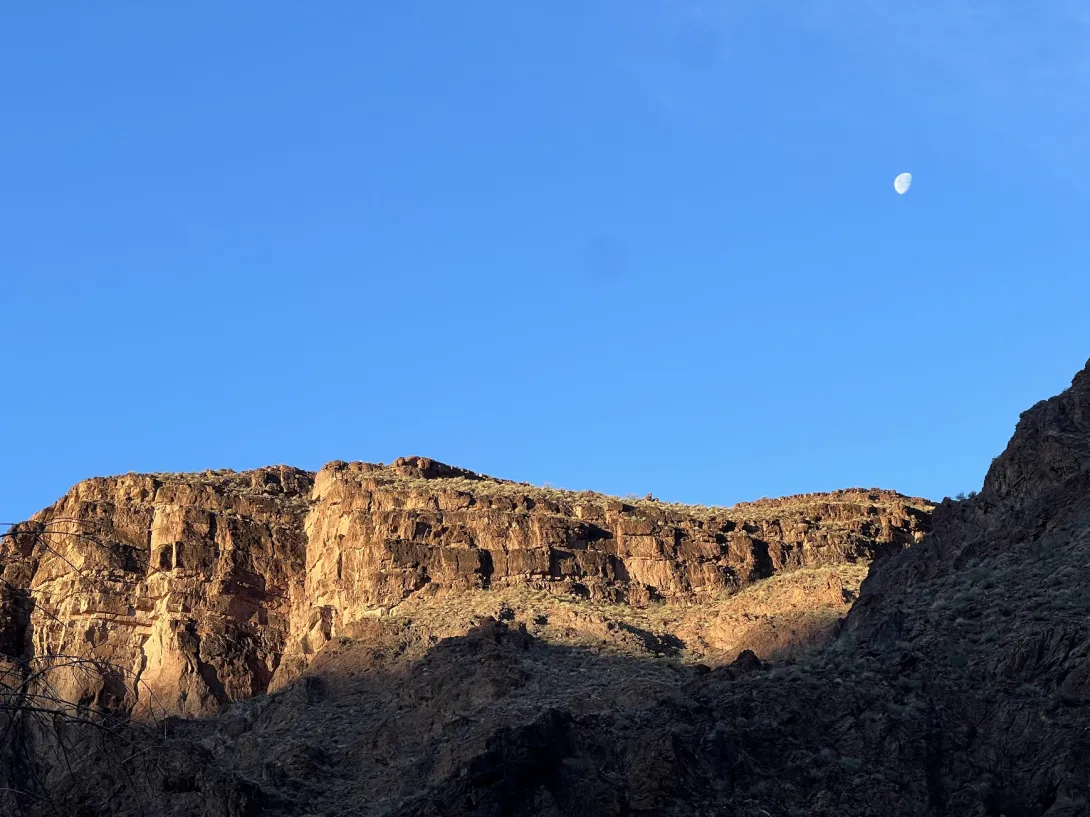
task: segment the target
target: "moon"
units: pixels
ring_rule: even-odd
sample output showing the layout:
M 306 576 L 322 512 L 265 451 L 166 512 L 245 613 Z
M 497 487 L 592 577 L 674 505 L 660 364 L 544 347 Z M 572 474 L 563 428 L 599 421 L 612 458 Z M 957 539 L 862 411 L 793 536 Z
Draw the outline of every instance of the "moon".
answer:
M 901 195 L 905 194 L 910 188 L 912 181 L 912 174 L 907 172 L 898 175 L 894 181 L 894 188 L 897 193 Z

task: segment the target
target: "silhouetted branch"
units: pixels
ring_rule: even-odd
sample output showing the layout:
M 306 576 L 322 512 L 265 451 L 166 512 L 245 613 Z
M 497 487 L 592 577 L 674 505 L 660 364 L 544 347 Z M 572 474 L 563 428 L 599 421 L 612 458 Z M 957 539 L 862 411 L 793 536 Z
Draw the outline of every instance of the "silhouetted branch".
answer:
M 94 765 L 96 774 L 109 773 L 121 787 L 140 785 L 141 780 L 151 794 L 150 775 L 164 776 L 155 751 L 160 747 L 162 730 L 155 710 L 164 711 L 150 688 L 135 672 L 97 657 L 63 653 L 32 655 L 26 642 L 14 645 L 16 654 L 0 655 L 6 666 L 0 667 L 0 759 L 7 768 L 0 771 L 7 778 L 0 787 L 0 813 L 65 815 L 64 792 L 58 792 L 57 771 L 64 771 L 64 786 L 76 788 L 80 800 L 87 803 L 86 776 L 79 773 Z M 83 529 L 81 520 L 60 518 L 16 524 L 0 535 L 0 542 L 30 538 L 14 555 L 15 559 L 50 555 L 66 566 L 81 582 L 106 595 L 114 592 L 103 581 L 77 566 L 61 549 L 59 540 L 67 538 L 90 544 L 110 554 L 111 544 Z M 127 710 L 112 711 L 101 703 L 68 700 L 54 681 L 72 673 L 85 675 L 91 686 L 111 677 L 124 679 L 126 689 L 132 688 L 136 700 L 146 700 L 142 713 L 147 722 L 134 721 Z M 67 628 L 70 623 L 35 599 L 24 612 L 29 619 L 38 614 Z M 30 598 L 28 588 L 17 587 L 1 574 L 0 589 L 10 598 Z M 60 524 L 81 526 L 75 530 L 55 530 Z M 0 573 L 6 568 L 0 553 Z

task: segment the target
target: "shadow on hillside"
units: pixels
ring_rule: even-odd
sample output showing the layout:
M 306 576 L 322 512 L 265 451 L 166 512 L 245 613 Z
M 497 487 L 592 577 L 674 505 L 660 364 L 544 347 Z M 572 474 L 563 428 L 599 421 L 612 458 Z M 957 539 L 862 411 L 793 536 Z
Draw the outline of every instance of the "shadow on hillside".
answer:
M 176 746 L 215 746 L 213 754 L 228 759 L 247 789 L 241 796 L 257 814 L 345 814 L 548 814 L 622 814 L 633 808 L 629 788 L 649 803 L 665 797 L 665 780 L 677 778 L 683 785 L 706 786 L 712 771 L 687 763 L 684 773 L 662 737 L 625 747 L 625 730 L 644 730 L 657 721 L 668 737 L 680 714 L 696 705 L 691 697 L 698 687 L 730 682 L 760 672 L 762 664 L 751 652 L 728 666 L 685 665 L 673 658 L 682 647 L 647 633 L 649 654 L 645 657 L 546 643 L 525 630 L 491 618 L 464 635 L 440 640 L 418 661 L 398 661 L 396 629 L 373 628 L 368 638 L 334 646 L 294 683 L 277 693 L 227 707 L 219 716 L 205 720 L 167 719 L 166 740 Z M 171 779 L 169 796 L 208 808 L 199 765 L 183 762 Z M 702 718 L 691 713 L 683 718 L 692 728 Z M 684 794 L 671 783 L 672 797 Z
M 419 658 L 407 658 L 400 628 L 378 620 L 358 639 L 331 643 L 301 678 L 279 692 L 226 706 L 216 717 L 190 720 L 169 717 L 157 739 L 136 748 L 155 757 L 151 785 L 141 786 L 89 763 L 75 769 L 82 783 L 54 780 L 65 814 L 230 817 L 309 815 L 316 817 L 436 817 L 448 815 L 535 817 L 722 813 L 744 815 L 871 815 L 873 803 L 891 804 L 885 815 L 1006 814 L 1039 817 L 1057 802 L 1057 781 L 1018 779 L 1005 790 L 999 779 L 974 764 L 967 739 L 989 752 L 999 751 L 979 735 L 964 737 L 980 711 L 960 715 L 956 699 L 933 694 L 925 663 L 895 655 L 846 657 L 838 664 L 764 665 L 748 651 L 724 666 L 687 665 L 664 654 L 643 656 L 543 642 L 519 626 L 489 618 L 465 634 L 438 641 Z M 48 815 L 27 798 L 23 814 Z M 1047 817 L 1077 814 L 1052 808 Z

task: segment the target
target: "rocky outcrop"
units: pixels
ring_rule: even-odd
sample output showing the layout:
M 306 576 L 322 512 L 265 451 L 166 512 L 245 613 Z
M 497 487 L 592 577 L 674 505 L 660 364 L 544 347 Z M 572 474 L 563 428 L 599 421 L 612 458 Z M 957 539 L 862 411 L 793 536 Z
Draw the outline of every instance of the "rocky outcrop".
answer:
M 1090 364 L 1067 391 L 1024 414 L 1009 447 L 992 465 L 979 496 L 961 502 L 945 501 L 935 512 L 933 532 L 921 544 L 876 563 L 839 639 L 801 663 L 762 665 L 751 657 L 711 669 L 640 660 L 616 661 L 546 646 L 490 622 L 458 643 L 461 650 L 481 641 L 489 647 L 487 677 L 502 679 L 488 704 L 474 705 L 462 697 L 486 671 L 478 661 L 424 662 L 403 677 L 403 694 L 427 701 L 429 689 L 440 690 L 460 716 L 457 738 L 436 726 L 410 744 L 412 758 L 436 758 L 457 739 L 460 764 L 413 766 L 411 778 L 427 785 L 400 788 L 373 766 L 336 792 L 337 801 L 357 803 L 361 813 L 408 815 L 550 815 L 697 814 L 848 816 L 1080 817 L 1090 812 L 1090 487 Z M 398 795 L 381 807 L 367 805 L 370 792 L 391 790 Z M 458 678 L 470 665 L 476 678 Z M 519 707 L 529 697 L 541 707 Z M 498 706 L 506 716 L 489 719 Z
M 86 481 L 3 539 L 0 561 L 4 589 L 0 641 L 9 655 L 26 657 L 71 656 L 92 658 L 116 670 L 103 675 L 82 665 L 56 673 L 61 697 L 123 709 L 142 706 L 168 713 L 201 714 L 291 682 L 326 644 L 419 594 L 524 587 L 599 601 L 640 605 L 656 601 L 691 603 L 721 598 L 764 578 L 802 568 L 867 562 L 915 543 L 927 531 L 930 505 L 891 492 L 858 489 L 742 504 L 730 509 L 711 509 L 540 488 L 499 480 L 415 456 L 387 465 L 333 462 L 316 474 L 282 466 L 243 473 L 224 471 L 182 475 L 131 475 Z
M 415 458 L 387 468 L 361 463 L 332 463 L 317 474 L 306 530 L 307 556 L 305 590 L 295 629 L 301 651 L 307 655 L 339 631 L 348 632 L 355 621 L 396 606 L 414 593 L 437 588 L 463 590 L 520 585 L 568 592 L 587 598 L 641 605 L 655 600 L 686 601 L 714 598 L 786 570 L 863 561 L 907 547 L 927 531 L 929 504 L 886 491 L 851 490 L 739 505 L 729 510 L 667 505 L 652 501 L 625 501 L 589 492 L 550 491 L 473 475 L 438 473 L 436 464 Z
M 1040 541 L 1058 533 L 1067 542 L 1090 521 L 1090 363 L 1075 376 L 1069 388 L 1023 412 L 1007 448 L 992 461 L 979 494 L 960 502 L 947 498 L 934 508 L 933 531 L 911 555 L 904 554 L 886 561 L 868 577 L 849 621 L 850 629 L 873 629 L 875 617 L 885 617 L 903 595 L 922 583 Z
M 0 631 L 11 655 L 42 661 L 88 658 L 111 670 L 104 673 L 85 663 L 49 673 L 59 697 L 72 701 L 94 701 L 105 707 L 128 709 L 139 702 L 158 711 L 196 714 L 215 710 L 221 704 L 265 691 L 288 641 L 293 585 L 301 583 L 307 553 L 303 529 L 313 474 L 283 466 L 245 473 L 215 472 L 187 475 L 132 475 L 81 482 L 54 505 L 14 529 L 3 541 L 0 577 L 8 593 L 0 621 Z
M 906 551 L 900 547 L 922 527 L 910 502 L 859 490 L 709 511 L 533 489 L 409 462 L 392 467 L 332 465 L 318 476 L 303 520 L 303 569 L 289 594 L 288 643 L 314 633 L 313 657 L 299 647 L 300 677 L 277 692 L 228 705 L 217 717 L 171 719 L 150 736 L 133 727 L 116 739 L 127 757 L 155 756 L 151 769 L 86 753 L 39 765 L 33 778 L 16 762 L 26 744 L 0 748 L 0 804 L 30 814 L 142 815 L 373 815 L 513 815 L 519 817 L 728 814 L 743 817 L 1082 817 L 1090 811 L 1090 488 L 1085 481 L 1090 444 L 1088 370 L 1077 376 L 1071 389 L 1025 414 L 1007 451 L 995 461 L 979 497 L 940 505 L 932 534 Z M 861 547 L 866 554 L 882 553 L 836 640 L 796 662 L 741 651 L 736 660 L 702 663 L 685 654 L 694 642 L 720 640 L 723 651 L 740 645 L 715 630 L 716 621 L 756 623 L 765 612 L 783 627 L 786 611 L 812 612 L 817 599 L 830 611 L 853 590 L 839 567 L 790 567 L 849 557 Z M 5 599 L 7 644 L 36 631 L 41 555 L 30 545 L 4 563 L 14 589 Z M 518 550 L 561 550 L 574 569 L 496 570 L 507 555 L 488 536 L 527 515 Z M 660 585 L 646 585 L 631 572 L 600 572 L 582 553 L 662 561 Z M 694 560 L 721 567 L 722 587 L 745 586 L 721 599 L 694 582 Z M 721 550 L 682 555 L 678 542 L 710 535 Z M 609 605 L 611 598 L 639 599 L 651 589 L 677 604 Z M 106 578 L 128 569 L 118 556 L 95 569 Z M 630 549 L 627 537 L 648 537 L 656 549 Z M 463 550 L 489 552 L 492 571 L 481 557 L 459 561 Z M 629 531 L 628 520 L 646 520 L 650 532 Z M 805 524 L 802 543 L 783 533 Z M 642 618 L 617 618 L 620 610 L 640 609 Z M 734 550 L 741 533 L 755 544 Z M 609 535 L 591 539 L 586 524 Z

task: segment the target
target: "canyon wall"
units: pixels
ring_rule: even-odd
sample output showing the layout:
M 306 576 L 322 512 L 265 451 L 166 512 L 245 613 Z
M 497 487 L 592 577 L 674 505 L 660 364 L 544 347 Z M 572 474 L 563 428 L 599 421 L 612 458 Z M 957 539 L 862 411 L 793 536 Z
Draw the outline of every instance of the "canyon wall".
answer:
M 495 479 L 414 456 L 386 465 L 333 462 L 316 474 L 283 466 L 238 473 L 227 471 L 95 478 L 78 484 L 63 499 L 13 529 L 0 543 L 0 650 L 14 658 L 67 664 L 49 674 L 60 698 L 121 709 L 196 716 L 283 685 L 296 678 L 326 643 L 418 596 L 521 586 L 606 604 L 701 603 L 731 594 L 765 578 L 803 568 L 865 563 L 918 542 L 929 526 L 930 504 L 889 491 L 856 489 L 740 504 L 726 510 L 541 488 Z

